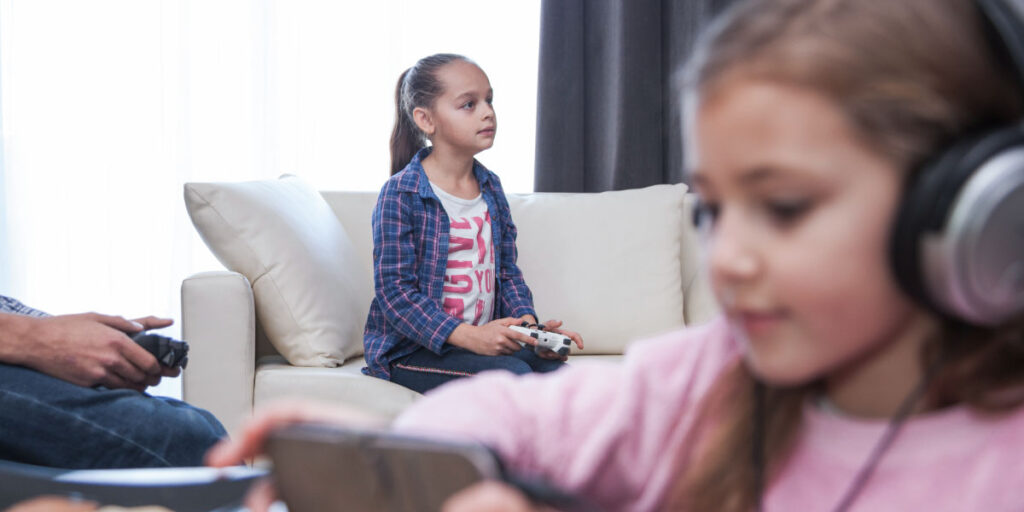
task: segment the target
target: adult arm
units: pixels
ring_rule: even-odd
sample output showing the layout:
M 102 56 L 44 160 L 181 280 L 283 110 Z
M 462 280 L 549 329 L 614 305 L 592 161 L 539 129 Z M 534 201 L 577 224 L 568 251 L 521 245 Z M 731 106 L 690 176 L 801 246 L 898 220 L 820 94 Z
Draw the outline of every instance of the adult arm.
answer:
M 133 321 L 121 317 L 91 313 L 42 317 L 5 313 L 0 313 L 0 362 L 28 367 L 49 375 L 78 385 L 90 387 L 100 385 L 110 388 L 127 388 L 142 391 L 148 386 L 158 383 L 162 375 L 174 375 L 176 371 L 162 369 L 154 357 L 131 340 L 126 333 L 134 333 L 145 329 L 170 326 L 171 320 L 149 317 Z

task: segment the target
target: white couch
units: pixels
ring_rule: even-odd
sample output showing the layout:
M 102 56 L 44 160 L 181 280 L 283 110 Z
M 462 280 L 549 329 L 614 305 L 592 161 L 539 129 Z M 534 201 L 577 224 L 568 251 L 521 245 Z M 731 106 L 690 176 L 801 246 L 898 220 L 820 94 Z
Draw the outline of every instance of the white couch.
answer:
M 372 296 L 372 244 L 370 221 L 377 193 L 316 191 L 297 178 L 289 176 L 277 180 L 237 183 L 195 183 L 185 185 L 186 206 L 201 237 L 228 270 L 206 272 L 191 276 L 182 283 L 182 337 L 191 344 L 190 363 L 182 378 L 184 399 L 217 415 L 231 432 L 259 405 L 288 396 L 339 402 L 389 415 L 397 414 L 421 395 L 389 382 L 363 375 L 361 333 Z M 584 336 L 586 349 L 570 357 L 570 365 L 588 359 L 619 358 L 631 340 L 709 319 L 716 309 L 699 264 L 699 250 L 689 214 L 692 198 L 683 185 L 662 185 L 642 189 L 594 194 L 510 194 L 508 198 L 518 230 L 519 264 L 532 291 L 540 319 L 559 318 Z

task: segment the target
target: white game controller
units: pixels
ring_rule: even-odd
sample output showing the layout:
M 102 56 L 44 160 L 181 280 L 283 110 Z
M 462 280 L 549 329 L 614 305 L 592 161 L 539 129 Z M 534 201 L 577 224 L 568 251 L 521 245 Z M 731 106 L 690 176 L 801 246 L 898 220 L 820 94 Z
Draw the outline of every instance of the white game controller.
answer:
M 514 325 L 509 327 L 511 329 L 531 337 L 537 340 L 535 351 L 539 351 L 546 348 L 554 352 L 560 356 L 566 356 L 570 353 L 571 339 L 567 336 L 552 332 L 539 330 L 521 326 Z M 519 342 L 523 347 L 527 344 Z

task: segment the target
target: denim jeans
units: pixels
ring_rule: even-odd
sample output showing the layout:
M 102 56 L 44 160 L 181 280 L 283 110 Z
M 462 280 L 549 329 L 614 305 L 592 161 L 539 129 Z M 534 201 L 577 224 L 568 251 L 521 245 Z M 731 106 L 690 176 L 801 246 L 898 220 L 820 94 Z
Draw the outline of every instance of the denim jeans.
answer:
M 131 390 L 82 387 L 23 367 L 0 364 L 0 459 L 43 466 L 78 469 L 184 466 L 200 466 L 207 449 L 226 435 L 224 428 L 212 414 L 174 399 L 154 397 Z
M 455 379 L 471 376 L 483 371 L 499 369 L 510 371 L 517 374 L 526 374 L 534 372 L 550 372 L 560 368 L 565 364 L 559 360 L 544 359 L 535 354 L 532 347 L 525 347 L 510 355 L 490 356 L 477 354 L 461 348 L 454 348 L 440 355 L 436 354 L 425 348 L 421 348 L 411 354 L 392 363 L 390 380 L 418 392 L 422 393 Z

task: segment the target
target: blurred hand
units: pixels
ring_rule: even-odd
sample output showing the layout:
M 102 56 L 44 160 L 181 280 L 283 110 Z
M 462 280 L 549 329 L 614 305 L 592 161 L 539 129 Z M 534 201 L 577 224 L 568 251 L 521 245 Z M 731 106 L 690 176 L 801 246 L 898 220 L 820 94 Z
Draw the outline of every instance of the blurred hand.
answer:
M 272 404 L 257 412 L 246 424 L 239 435 L 232 439 L 226 439 L 213 446 L 206 454 L 206 465 L 216 467 L 224 467 L 240 464 L 263 453 L 268 436 L 274 431 L 290 425 L 304 423 L 315 423 L 364 428 L 383 428 L 387 423 L 386 419 L 353 409 L 344 408 L 334 404 L 289 401 Z M 276 492 L 269 480 L 265 480 L 252 486 L 246 498 L 246 506 L 253 512 L 262 512 L 267 510 L 276 499 Z
M 475 326 L 465 323 L 459 325 L 449 337 L 448 342 L 454 345 L 478 354 L 495 356 L 512 354 L 522 348 L 517 341 L 522 342 L 529 346 L 536 346 L 536 340 L 524 334 L 511 330 L 509 326 L 520 324 L 521 320 L 516 318 L 507 317 L 479 326 Z
M 535 506 L 523 493 L 511 486 L 499 482 L 489 481 L 473 485 L 457 493 L 448 499 L 442 506 L 442 512 L 528 512 L 546 510 Z
M 136 344 L 128 335 L 150 328 L 165 327 L 171 324 L 171 320 L 152 317 L 131 321 L 119 316 L 86 313 L 39 318 L 25 317 L 23 327 L 15 335 L 24 351 L 19 359 L 20 363 L 46 374 L 86 387 L 101 385 L 113 389 L 127 388 L 142 391 L 149 386 L 157 384 L 165 373 L 154 356 Z

